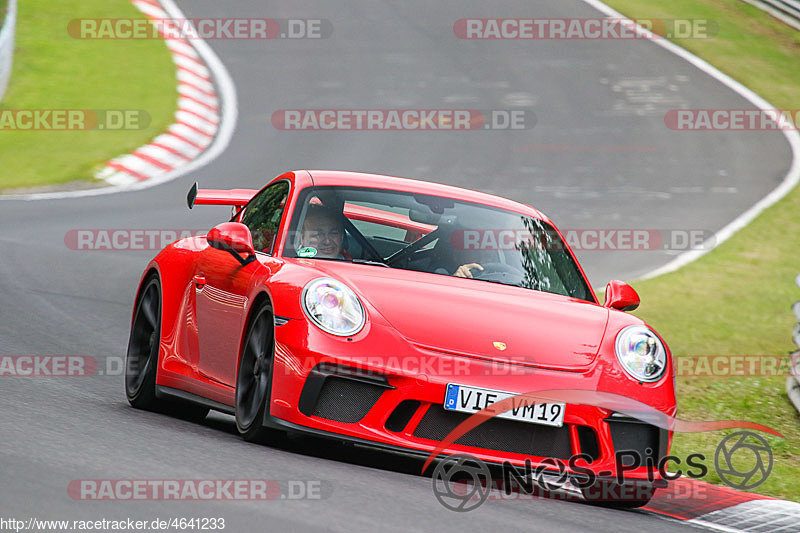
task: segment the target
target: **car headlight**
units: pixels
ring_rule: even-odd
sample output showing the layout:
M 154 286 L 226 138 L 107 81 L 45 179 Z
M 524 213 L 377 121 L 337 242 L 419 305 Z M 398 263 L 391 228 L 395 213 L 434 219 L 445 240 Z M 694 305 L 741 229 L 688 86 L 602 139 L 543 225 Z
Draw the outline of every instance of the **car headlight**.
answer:
M 353 291 L 341 282 L 328 278 L 319 278 L 308 283 L 304 288 L 301 298 L 304 311 L 314 324 L 324 331 L 339 336 L 352 336 L 361 330 L 365 323 L 365 311 L 360 301 Z
M 638 381 L 647 382 L 656 381 L 662 377 L 666 369 L 667 362 L 666 349 L 658 337 L 649 329 L 643 326 L 629 326 L 620 331 L 616 338 L 615 349 L 617 357 L 625 371 Z

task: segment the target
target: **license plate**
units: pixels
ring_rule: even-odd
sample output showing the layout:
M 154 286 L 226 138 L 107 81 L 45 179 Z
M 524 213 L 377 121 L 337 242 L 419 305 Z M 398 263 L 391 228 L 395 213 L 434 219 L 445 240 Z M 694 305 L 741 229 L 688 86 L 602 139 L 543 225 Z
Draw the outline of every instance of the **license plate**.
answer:
M 446 410 L 468 413 L 475 413 L 488 406 L 510 397 L 516 396 L 517 394 L 448 383 L 444 404 Z M 565 403 L 532 403 L 524 406 L 520 397 L 519 405 L 515 404 L 508 410 L 495 417 L 557 427 L 563 426 Z

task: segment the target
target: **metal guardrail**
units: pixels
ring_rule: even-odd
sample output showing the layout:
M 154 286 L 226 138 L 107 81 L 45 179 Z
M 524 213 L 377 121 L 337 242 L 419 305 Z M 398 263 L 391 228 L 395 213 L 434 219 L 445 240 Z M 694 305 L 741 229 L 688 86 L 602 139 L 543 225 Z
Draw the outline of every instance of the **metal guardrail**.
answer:
M 800 411 L 800 349 L 791 354 L 791 363 L 792 375 L 787 377 L 786 390 L 789 397 L 797 410 Z M 800 300 L 792 306 L 794 313 L 798 320 L 793 329 L 793 342 L 800 348 Z M 800 288 L 800 274 L 796 279 L 796 283 Z
M 800 1 L 796 0 L 744 0 L 744 1 L 762 9 L 796 29 L 800 30 Z
M 7 14 L 0 31 L 0 101 L 6 90 L 11 73 L 12 68 L 17 8 L 17 0 L 9 0 Z

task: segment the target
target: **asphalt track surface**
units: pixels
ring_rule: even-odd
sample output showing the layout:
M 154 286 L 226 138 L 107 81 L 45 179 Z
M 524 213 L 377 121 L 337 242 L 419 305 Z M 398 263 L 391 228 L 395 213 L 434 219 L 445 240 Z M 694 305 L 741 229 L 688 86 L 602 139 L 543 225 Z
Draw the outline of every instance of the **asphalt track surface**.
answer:
M 152 252 L 87 252 L 66 249 L 63 235 L 72 228 L 207 228 L 226 217 L 227 208 L 185 209 L 183 197 L 193 179 L 208 187 L 256 187 L 286 169 L 311 167 L 373 171 L 472 187 L 534 204 L 565 228 L 720 228 L 778 184 L 790 163 L 790 149 L 780 133 L 676 133 L 664 127 L 663 112 L 675 107 L 751 108 L 740 96 L 668 52 L 646 41 L 603 41 L 472 42 L 454 39 L 451 23 L 460 17 L 592 17 L 600 15 L 578 0 L 551 2 L 461 2 L 450 7 L 434 3 L 293 3 L 282 6 L 253 1 L 184 0 L 179 3 L 188 17 L 302 17 L 330 19 L 335 35 L 323 41 L 211 41 L 237 84 L 240 114 L 234 140 L 222 156 L 192 176 L 141 192 L 59 201 L 0 203 L 0 355 L 87 354 L 114 365 L 125 353 L 133 295 L 141 272 Z M 60 519 L 225 517 L 228 531 L 489 531 L 496 530 L 677 532 L 691 527 L 638 511 L 626 512 L 555 501 L 491 502 L 468 514 L 447 511 L 434 499 L 429 478 L 418 476 L 420 462 L 387 454 L 294 439 L 269 448 L 240 441 L 230 417 L 211 415 L 202 425 L 132 409 L 125 402 L 122 375 L 81 378 L 0 378 L 0 510 L 3 517 Z M 279 132 L 269 124 L 274 109 L 303 108 L 535 108 L 539 124 L 526 132 Z M 84 502 L 71 500 L 66 489 L 71 480 L 84 479 L 231 479 L 320 480 L 323 499 L 261 502 Z M 596 287 L 611 277 L 628 278 L 660 265 L 672 256 L 662 253 L 617 255 L 587 252 L 580 255 Z

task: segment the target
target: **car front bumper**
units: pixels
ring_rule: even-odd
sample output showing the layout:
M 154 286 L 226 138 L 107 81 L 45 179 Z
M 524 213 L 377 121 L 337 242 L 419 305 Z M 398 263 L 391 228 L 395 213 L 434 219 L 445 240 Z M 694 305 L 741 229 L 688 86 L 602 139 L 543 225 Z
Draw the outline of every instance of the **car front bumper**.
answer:
M 359 338 L 338 338 L 320 332 L 303 320 L 294 319 L 276 328 L 276 342 L 268 425 L 421 455 L 431 455 L 450 433 L 471 415 L 444 410 L 443 405 L 447 385 L 451 383 L 524 394 L 533 390 L 596 390 L 605 383 L 601 366 L 585 372 L 555 370 L 508 364 L 432 351 L 410 342 L 389 328 L 374 327 Z M 443 454 L 467 454 L 491 463 L 509 463 L 521 467 L 528 459 L 535 466 L 548 459 L 569 463 L 571 457 L 580 468 L 591 470 L 598 478 L 614 478 L 620 473 L 617 452 L 629 450 L 656 467 L 632 468 L 625 462 L 624 480 L 658 480 L 660 476 L 657 465 L 668 453 L 671 436 L 669 431 L 605 408 L 577 403 L 567 403 L 563 426 L 555 427 L 496 418 L 486 421 L 457 439 L 443 450 Z M 580 454 L 588 454 L 589 460 L 575 458 Z M 652 389 L 647 399 L 654 400 Z

